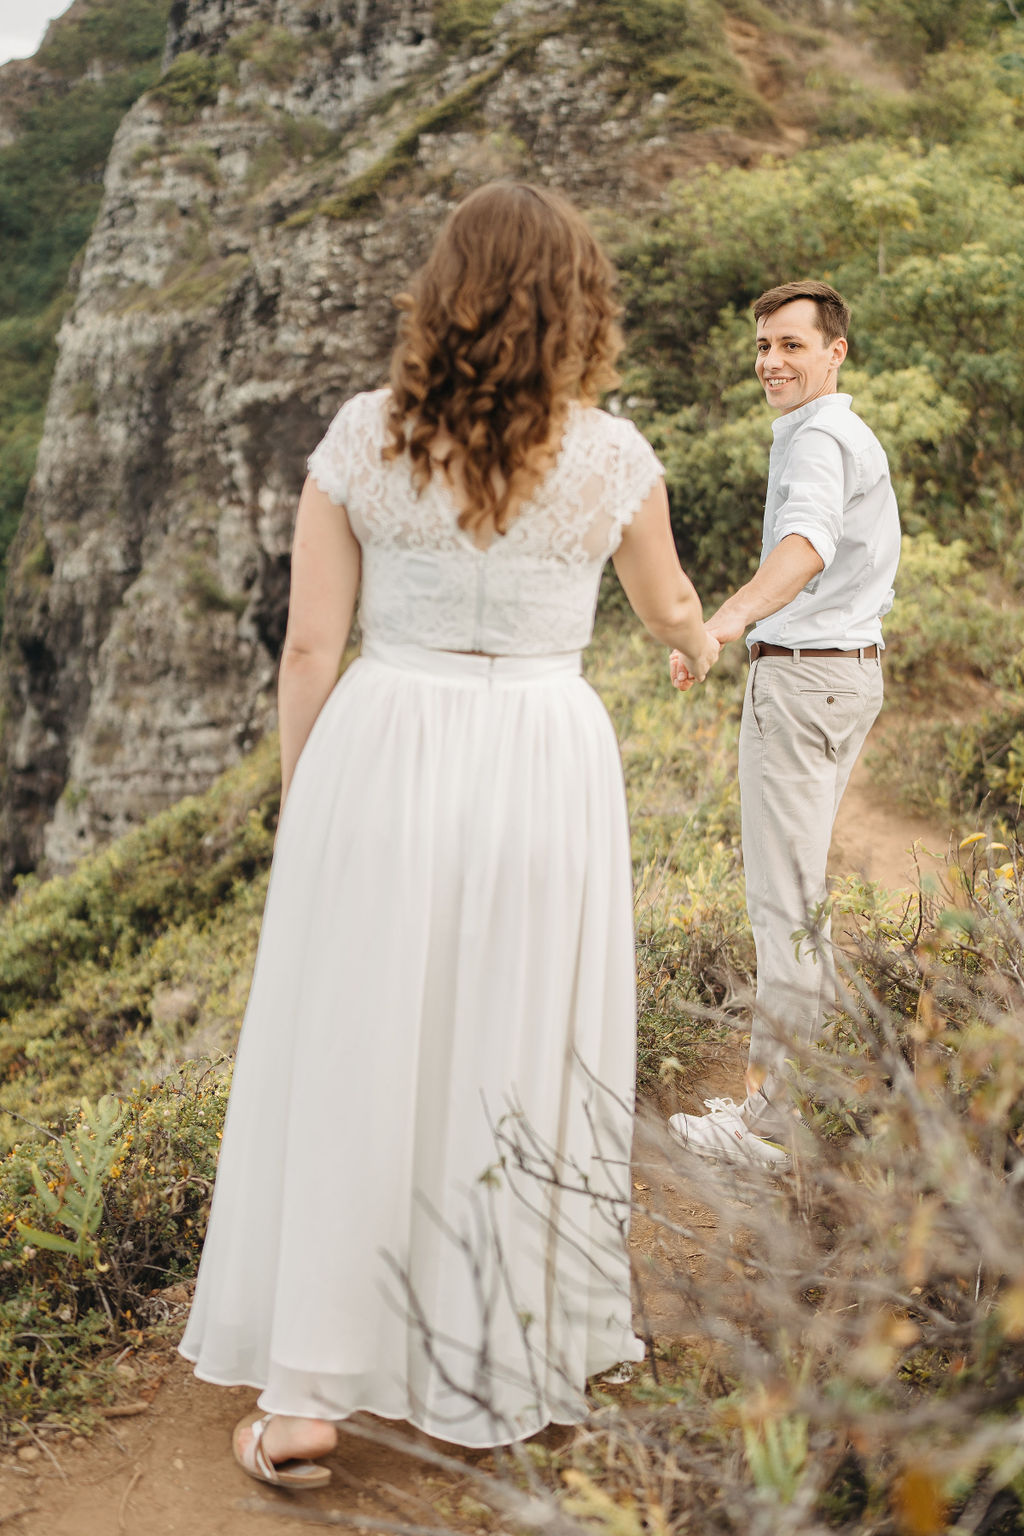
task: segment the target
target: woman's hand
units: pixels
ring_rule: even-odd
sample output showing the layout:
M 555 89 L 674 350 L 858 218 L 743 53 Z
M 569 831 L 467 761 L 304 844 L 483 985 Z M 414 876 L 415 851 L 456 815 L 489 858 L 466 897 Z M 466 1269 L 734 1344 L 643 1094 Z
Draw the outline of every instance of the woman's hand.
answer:
M 675 687 L 681 691 L 686 691 L 697 681 L 703 681 L 719 656 L 721 647 L 717 639 L 705 626 L 703 638 L 704 643 L 697 654 L 689 655 L 676 650 L 671 651 L 669 660 L 671 681 Z

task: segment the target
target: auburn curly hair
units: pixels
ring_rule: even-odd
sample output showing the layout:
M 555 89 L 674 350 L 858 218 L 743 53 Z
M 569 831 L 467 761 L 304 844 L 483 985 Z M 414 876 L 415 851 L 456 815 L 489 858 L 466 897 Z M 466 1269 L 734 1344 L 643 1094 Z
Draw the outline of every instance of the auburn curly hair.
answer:
M 456 475 L 467 504 L 458 522 L 467 531 L 491 520 L 497 533 L 506 533 L 520 503 L 532 493 L 550 462 L 552 437 L 559 431 L 572 398 L 591 403 L 619 381 L 614 365 L 622 346 L 614 270 L 580 213 L 559 193 L 522 182 L 493 182 L 470 193 L 450 215 L 410 290 L 395 301 L 404 312 L 391 365 L 387 460 L 409 452 L 416 487 L 425 488 L 439 460 L 450 478 Z

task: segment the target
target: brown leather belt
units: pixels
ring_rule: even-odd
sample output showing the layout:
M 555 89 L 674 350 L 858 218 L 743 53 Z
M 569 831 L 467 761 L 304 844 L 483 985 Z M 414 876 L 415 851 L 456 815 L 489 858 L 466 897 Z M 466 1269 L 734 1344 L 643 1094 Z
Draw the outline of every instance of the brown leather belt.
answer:
M 876 644 L 850 650 L 831 648 L 803 648 L 795 650 L 771 643 L 755 642 L 750 647 L 749 658 L 751 662 L 763 657 L 787 657 L 796 660 L 826 658 L 874 659 L 880 654 Z

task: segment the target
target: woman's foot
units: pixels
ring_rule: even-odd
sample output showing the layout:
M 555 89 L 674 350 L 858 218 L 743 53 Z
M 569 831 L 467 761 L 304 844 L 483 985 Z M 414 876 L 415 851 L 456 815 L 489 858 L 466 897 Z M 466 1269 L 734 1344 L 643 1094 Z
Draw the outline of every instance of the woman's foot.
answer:
M 233 1450 L 238 1465 L 251 1477 L 275 1486 L 297 1489 L 324 1487 L 330 1480 L 330 1470 L 316 1464 L 318 1458 L 328 1455 L 337 1444 L 337 1430 L 331 1421 L 282 1415 L 266 1415 L 253 1421 L 244 1418 L 234 1429 Z
M 263 1436 L 263 1447 L 274 1464 L 290 1460 L 318 1459 L 331 1453 L 337 1445 L 338 1435 L 336 1427 L 331 1421 L 272 1414 Z

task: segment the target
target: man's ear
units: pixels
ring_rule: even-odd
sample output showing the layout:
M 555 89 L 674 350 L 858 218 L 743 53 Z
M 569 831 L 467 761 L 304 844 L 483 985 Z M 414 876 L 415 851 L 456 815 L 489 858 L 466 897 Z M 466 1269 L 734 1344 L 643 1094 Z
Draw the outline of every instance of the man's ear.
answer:
M 846 358 L 848 351 L 848 343 L 846 338 L 840 337 L 835 340 L 832 344 L 831 364 L 837 369 Z

